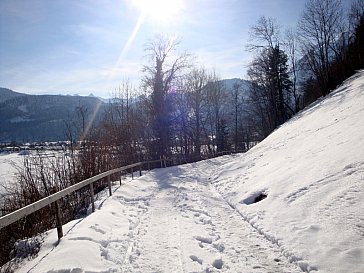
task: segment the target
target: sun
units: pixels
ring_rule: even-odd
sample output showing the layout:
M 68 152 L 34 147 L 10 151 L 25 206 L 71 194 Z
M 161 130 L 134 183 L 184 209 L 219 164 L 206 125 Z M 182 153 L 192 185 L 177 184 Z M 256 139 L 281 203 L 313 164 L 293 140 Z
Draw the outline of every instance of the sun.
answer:
M 182 8 L 183 0 L 133 0 L 133 4 L 140 10 L 145 17 L 151 20 L 161 23 L 167 23 L 172 21 L 178 14 Z

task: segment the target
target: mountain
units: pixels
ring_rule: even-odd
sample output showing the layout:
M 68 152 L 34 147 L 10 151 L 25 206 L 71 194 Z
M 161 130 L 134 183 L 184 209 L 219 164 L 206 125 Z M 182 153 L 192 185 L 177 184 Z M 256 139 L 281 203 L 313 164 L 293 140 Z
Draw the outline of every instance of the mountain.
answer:
M 100 99 L 93 97 L 72 96 L 52 95 L 28 95 L 15 92 L 5 88 L 0 88 L 0 98 L 2 98 L 0 102 L 0 142 L 4 142 L 17 141 L 21 142 L 65 140 L 65 123 L 76 123 L 80 124 L 81 119 L 79 109 L 83 109 L 86 114 L 86 120 L 96 112 L 96 116 L 95 121 L 99 120 L 105 104 Z
M 217 82 L 224 84 L 223 85 L 226 89 L 231 91 L 235 89 L 233 88 L 239 87 L 242 93 L 243 92 L 248 90 L 250 83 L 249 81 L 240 79 L 238 78 L 234 78 L 230 79 L 224 79 Z
M 27 94 L 25 94 L 13 91 L 13 90 L 5 88 L 1 88 L 0 86 L 0 103 L 2 103 L 8 100 L 19 97 L 23 96 L 27 96 Z
M 9 142 L 14 141 L 21 142 L 50 141 L 65 140 L 65 134 L 66 124 L 76 124 L 81 128 L 81 123 L 80 109 L 86 110 L 86 120 L 94 114 L 92 113 L 97 113 L 95 120 L 96 122 L 100 120 L 106 106 L 110 102 L 116 102 L 113 99 L 107 100 L 97 97 L 92 94 L 88 96 L 52 95 L 31 95 L 19 93 L 6 88 L 0 88 L 0 142 Z M 249 82 L 236 78 L 234 79 L 225 79 L 218 82 L 222 84 L 224 93 L 226 98 L 232 98 L 235 86 L 239 85 L 239 100 L 247 97 L 247 93 Z M 141 98 L 133 98 L 133 104 L 136 104 Z M 232 108 L 228 105 L 225 105 L 227 110 Z

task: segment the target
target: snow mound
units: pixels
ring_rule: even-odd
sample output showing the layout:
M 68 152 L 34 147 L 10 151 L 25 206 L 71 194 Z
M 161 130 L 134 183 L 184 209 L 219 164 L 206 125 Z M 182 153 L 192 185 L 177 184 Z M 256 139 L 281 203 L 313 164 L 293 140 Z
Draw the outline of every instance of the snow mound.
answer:
M 303 271 L 319 270 L 321 272 L 364 272 L 364 120 L 364 71 L 360 71 L 327 97 L 318 101 L 300 113 L 247 153 L 222 164 L 214 174 L 211 181 L 218 190 L 242 215 L 256 230 L 281 248 L 287 258 L 297 262 Z M 247 207 L 263 188 L 270 196 L 263 201 Z

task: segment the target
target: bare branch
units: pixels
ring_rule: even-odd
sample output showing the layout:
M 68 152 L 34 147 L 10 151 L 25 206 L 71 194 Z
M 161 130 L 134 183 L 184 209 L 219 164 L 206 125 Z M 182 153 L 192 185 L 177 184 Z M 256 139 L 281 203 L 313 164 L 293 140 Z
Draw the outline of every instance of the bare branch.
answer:
M 250 51 L 254 50 L 267 47 L 273 48 L 277 44 L 279 40 L 279 36 L 280 28 L 274 18 L 262 16 L 258 21 L 257 24 L 252 26 L 250 30 L 250 39 L 252 42 L 245 47 Z

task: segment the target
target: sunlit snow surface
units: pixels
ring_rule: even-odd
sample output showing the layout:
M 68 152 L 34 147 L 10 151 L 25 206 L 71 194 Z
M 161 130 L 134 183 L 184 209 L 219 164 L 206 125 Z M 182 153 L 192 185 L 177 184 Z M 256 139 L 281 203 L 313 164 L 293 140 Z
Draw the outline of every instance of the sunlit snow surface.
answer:
M 5 194 L 8 194 L 17 182 L 19 174 L 19 170 L 23 168 L 24 164 L 24 160 L 27 159 L 33 162 L 32 158 L 36 159 L 40 157 L 44 158 L 44 162 L 48 163 L 52 162 L 56 162 L 56 158 L 60 158 L 64 155 L 62 151 L 51 151 L 47 150 L 43 151 L 35 151 L 37 150 L 30 151 L 26 150 L 22 150 L 19 152 L 4 152 L 0 153 L 0 197 Z
M 22 164 L 23 160 L 23 156 L 22 156 L 17 153 L 0 153 L 0 196 L 7 193 L 6 188 L 8 187 L 16 181 L 16 166 L 20 167 Z
M 307 109 L 277 130 L 246 154 L 227 156 L 188 165 L 152 171 L 135 180 L 125 179 L 122 186 L 115 185 L 113 196 L 98 202 L 97 211 L 82 220 L 76 220 L 64 226 L 65 235 L 57 247 L 55 230 L 50 231 L 37 258 L 24 262 L 18 272 L 229 272 L 364 272 L 364 119 L 364 72 L 360 72 L 331 95 Z M 268 197 L 257 203 L 250 203 L 262 191 Z

